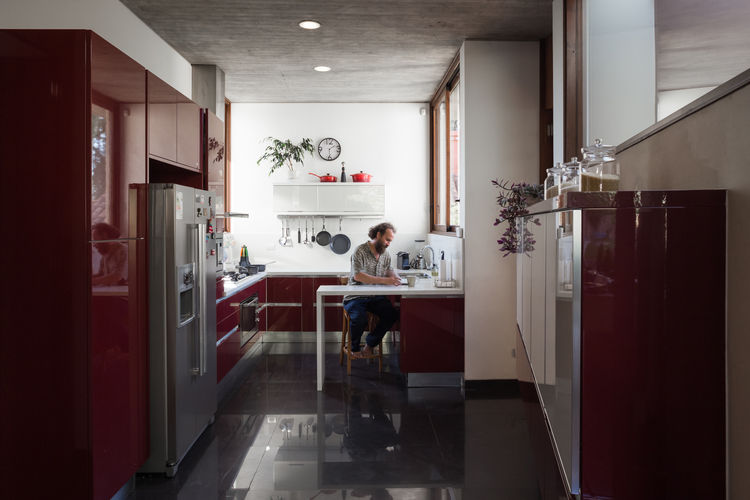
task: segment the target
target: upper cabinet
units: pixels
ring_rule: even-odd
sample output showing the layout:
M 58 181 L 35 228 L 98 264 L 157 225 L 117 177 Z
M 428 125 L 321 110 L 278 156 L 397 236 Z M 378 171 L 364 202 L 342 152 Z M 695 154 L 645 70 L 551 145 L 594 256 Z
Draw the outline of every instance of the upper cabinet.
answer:
M 204 188 L 215 193 L 215 207 L 217 213 L 222 213 L 226 211 L 225 206 L 225 160 L 226 156 L 225 139 L 225 129 L 224 122 L 213 113 L 207 109 L 203 109 L 203 117 L 206 134 L 204 141 L 205 166 L 206 172 Z M 225 219 L 220 218 L 215 220 L 219 230 L 224 230 L 224 223 Z
M 381 184 L 359 183 L 334 183 L 308 184 L 290 183 L 288 184 L 273 184 L 274 212 L 280 215 L 332 215 L 355 216 L 383 216 L 385 212 L 385 186 Z
M 164 162 L 199 172 L 201 151 L 200 143 L 201 131 L 201 115 L 200 108 L 189 99 L 153 74 L 148 73 L 148 122 L 149 156 Z

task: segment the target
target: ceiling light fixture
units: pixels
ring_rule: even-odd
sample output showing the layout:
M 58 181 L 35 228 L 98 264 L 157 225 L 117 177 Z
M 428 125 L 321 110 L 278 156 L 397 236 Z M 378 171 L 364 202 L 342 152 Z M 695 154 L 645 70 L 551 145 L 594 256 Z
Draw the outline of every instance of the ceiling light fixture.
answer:
M 331 70 L 331 68 L 327 66 L 317 66 L 313 68 L 315 71 L 322 72 L 327 72 Z
M 312 20 L 304 20 L 299 23 L 300 27 L 304 29 L 312 30 L 320 28 L 320 23 L 316 21 Z

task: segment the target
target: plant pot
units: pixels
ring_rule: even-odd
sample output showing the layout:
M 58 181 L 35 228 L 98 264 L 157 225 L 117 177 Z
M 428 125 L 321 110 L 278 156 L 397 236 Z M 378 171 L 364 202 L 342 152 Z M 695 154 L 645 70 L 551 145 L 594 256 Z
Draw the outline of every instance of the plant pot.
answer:
M 287 172 L 289 181 L 296 181 L 299 177 L 299 171 L 292 169 L 288 169 Z

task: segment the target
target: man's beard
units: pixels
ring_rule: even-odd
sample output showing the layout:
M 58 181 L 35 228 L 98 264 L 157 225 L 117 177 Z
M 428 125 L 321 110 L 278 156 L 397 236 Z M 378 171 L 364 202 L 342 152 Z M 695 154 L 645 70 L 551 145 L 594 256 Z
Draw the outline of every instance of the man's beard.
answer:
M 379 239 L 375 241 L 374 245 L 375 249 L 378 254 L 383 254 L 386 248 L 386 245 Z

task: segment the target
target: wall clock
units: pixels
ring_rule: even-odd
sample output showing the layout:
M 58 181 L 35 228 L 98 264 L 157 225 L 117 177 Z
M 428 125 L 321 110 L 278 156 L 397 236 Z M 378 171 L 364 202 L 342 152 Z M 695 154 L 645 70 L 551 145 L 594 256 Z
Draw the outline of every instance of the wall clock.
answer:
M 328 161 L 336 160 L 339 156 L 341 152 L 341 148 L 340 144 L 336 139 L 332 138 L 325 138 L 321 140 L 318 146 L 318 152 L 321 158 Z

